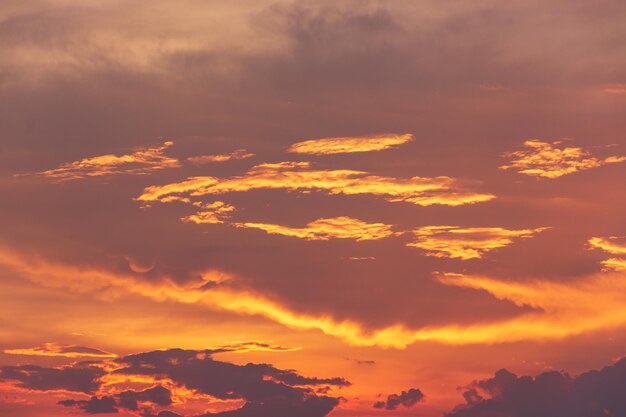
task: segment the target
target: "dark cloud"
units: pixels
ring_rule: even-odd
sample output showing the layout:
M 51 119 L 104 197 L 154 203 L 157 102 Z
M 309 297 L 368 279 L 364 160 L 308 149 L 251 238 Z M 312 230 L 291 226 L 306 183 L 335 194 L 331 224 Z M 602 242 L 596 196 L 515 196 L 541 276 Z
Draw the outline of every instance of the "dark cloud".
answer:
M 450 417 L 593 417 L 622 416 L 626 415 L 626 358 L 599 371 L 588 371 L 574 378 L 564 372 L 553 371 L 543 373 L 535 377 L 525 376 L 518 376 L 504 369 L 497 372 L 493 378 L 475 382 L 464 393 L 466 404 L 459 406 L 452 412 L 445 416 Z
M 401 405 L 407 407 L 412 407 L 418 402 L 424 399 L 424 394 L 418 389 L 412 388 L 407 391 L 403 391 L 399 394 L 392 394 L 388 396 L 386 401 L 379 401 L 374 403 L 373 407 L 382 409 L 383 408 L 387 410 L 395 410 Z
M 118 395 L 118 402 L 120 407 L 126 408 L 132 410 L 138 410 L 138 401 L 145 402 L 150 402 L 162 406 L 172 405 L 171 392 L 161 385 L 141 391 L 124 391 Z
M 79 408 L 89 414 L 96 414 L 117 413 L 118 411 L 115 400 L 111 397 L 106 396 L 99 398 L 94 396 L 89 400 L 67 400 L 59 401 L 58 404 L 67 407 L 71 407 L 75 406 Z
M 20 366 L 6 366 L 0 367 L 0 379 L 12 381 L 16 381 L 18 387 L 40 391 L 63 390 L 86 393 L 93 393 L 100 387 L 99 378 L 105 375 L 105 371 L 97 367 L 81 366 L 57 368 L 46 368 L 35 365 L 22 365 Z
M 113 374 L 151 376 L 158 380 L 167 378 L 179 386 L 224 400 L 235 399 L 245 400 L 245 404 L 239 409 L 214 414 L 220 416 L 245 417 L 323 417 L 339 404 L 341 399 L 325 395 L 330 391 L 329 387 L 343 387 L 351 384 L 343 378 L 313 378 L 303 376 L 292 370 L 282 370 L 267 364 L 253 364 L 239 365 L 214 360 L 210 355 L 226 351 L 220 349 L 199 351 L 176 349 L 149 352 L 131 355 L 114 360 L 121 368 L 114 370 Z M 27 365 L 1 367 L 0 379 L 17 381 L 20 387 L 44 391 L 59 389 L 85 393 L 94 393 L 101 387 L 97 379 L 105 375 L 105 371 L 95 367 L 96 362 L 82 362 L 82 368 L 45 368 Z M 150 403 L 155 406 L 168 406 L 173 404 L 170 390 L 159 385 L 140 391 L 127 390 L 116 394 L 107 394 L 104 387 L 97 393 L 106 395 L 94 396 L 89 400 L 62 400 L 59 404 L 68 407 L 76 407 L 90 414 L 105 413 L 114 413 L 121 408 L 134 411 L 139 409 L 139 403 Z
M 156 351 L 127 356 L 116 361 L 126 366 L 113 372 L 134 375 L 149 375 L 169 378 L 179 384 L 220 399 L 243 399 L 253 402 L 263 402 L 277 398 L 282 398 L 303 402 L 311 391 L 307 388 L 298 388 L 293 386 L 322 385 L 349 386 L 349 382 L 342 378 L 333 378 L 325 379 L 304 377 L 290 370 L 281 370 L 267 364 L 248 364 L 242 366 L 214 360 L 210 357 L 211 351 L 199 351 L 176 349 Z

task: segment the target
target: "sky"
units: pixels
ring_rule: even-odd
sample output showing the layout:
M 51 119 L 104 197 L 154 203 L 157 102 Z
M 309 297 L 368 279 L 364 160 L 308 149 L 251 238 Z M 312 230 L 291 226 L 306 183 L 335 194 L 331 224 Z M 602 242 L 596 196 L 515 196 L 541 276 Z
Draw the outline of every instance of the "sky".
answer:
M 626 138 L 626 3 L 614 0 L 409 1 L 123 0 L 3 0 L 0 11 L 0 416 L 54 417 L 102 414 L 124 417 L 617 417 L 626 415 Z

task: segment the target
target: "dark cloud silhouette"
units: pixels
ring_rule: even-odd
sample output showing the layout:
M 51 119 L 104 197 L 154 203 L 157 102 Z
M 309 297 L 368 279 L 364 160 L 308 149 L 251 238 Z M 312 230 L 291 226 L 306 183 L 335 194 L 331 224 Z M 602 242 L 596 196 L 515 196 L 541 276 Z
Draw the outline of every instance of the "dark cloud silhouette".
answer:
M 392 394 L 388 396 L 386 401 L 379 401 L 374 403 L 373 407 L 382 409 L 391 410 L 395 410 L 401 405 L 407 407 L 411 407 L 424 398 L 424 394 L 418 389 L 412 388 L 407 391 L 403 391 L 399 394 Z
M 16 381 L 18 387 L 39 391 L 62 390 L 85 393 L 94 393 L 99 387 L 99 378 L 105 375 L 105 371 L 96 367 L 76 365 L 78 366 L 55 368 L 46 368 L 35 365 L 22 365 L 20 366 L 4 366 L 0 367 L 0 380 L 5 380 Z
M 593 417 L 622 416 L 626 415 L 626 359 L 622 359 L 614 364 L 606 367 L 599 371 L 588 371 L 574 378 L 564 372 L 553 371 L 543 373 L 535 377 L 525 376 L 518 376 L 504 369 L 495 373 L 494 377 L 471 384 L 464 393 L 466 403 L 445 416 L 450 417 Z
M 172 405 L 171 392 L 161 385 L 138 392 L 134 391 L 125 391 L 119 394 L 118 399 L 120 407 L 126 408 L 132 410 L 138 410 L 138 401 L 146 402 L 147 401 L 162 406 Z
M 341 400 L 327 395 L 331 386 L 340 387 L 351 385 L 343 378 L 325 378 L 305 377 L 292 370 L 282 370 L 267 364 L 252 364 L 240 365 L 214 360 L 211 355 L 225 350 L 219 349 L 202 351 L 175 349 L 142 353 L 111 360 L 118 366 L 113 374 L 151 376 L 158 380 L 166 378 L 183 387 L 224 400 L 233 399 L 245 399 L 245 404 L 239 409 L 206 415 L 241 417 L 322 417 L 334 409 Z M 107 373 L 93 361 L 66 368 L 45 368 L 30 365 L 1 367 L 0 379 L 16 381 L 20 387 L 43 391 L 62 390 L 92 394 L 97 392 L 100 396 L 94 396 L 88 400 L 69 399 L 57 402 L 61 406 L 78 408 L 89 414 L 116 413 L 120 409 L 137 411 L 140 403 L 150 403 L 155 406 L 165 407 L 173 404 L 170 390 L 159 385 L 140 391 L 127 390 L 120 393 L 108 394 L 106 387 L 101 387 L 99 379 Z M 156 417 L 175 417 L 171 412 L 161 411 Z
M 67 400 L 59 401 L 58 404 L 67 407 L 76 406 L 84 411 L 89 414 L 96 414 L 117 413 L 118 411 L 115 400 L 111 397 L 106 396 L 99 398 L 94 396 L 89 400 Z
M 324 379 L 304 377 L 290 370 L 280 370 L 266 364 L 249 364 L 242 366 L 214 360 L 210 355 L 213 351 L 199 351 L 176 349 L 162 351 L 156 351 L 127 356 L 116 361 L 126 366 L 115 371 L 115 373 L 138 375 L 149 375 L 167 377 L 180 384 L 220 399 L 244 399 L 248 401 L 264 401 L 276 398 L 283 398 L 302 401 L 311 390 L 305 388 L 295 388 L 291 385 L 324 385 L 347 386 L 349 382 L 341 378 Z

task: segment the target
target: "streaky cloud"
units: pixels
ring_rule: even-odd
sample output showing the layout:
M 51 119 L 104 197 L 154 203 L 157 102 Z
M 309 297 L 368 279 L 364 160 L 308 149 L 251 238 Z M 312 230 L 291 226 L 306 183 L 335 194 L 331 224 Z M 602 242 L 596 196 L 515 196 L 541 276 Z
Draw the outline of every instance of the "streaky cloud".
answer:
M 321 218 L 309 223 L 304 227 L 300 228 L 284 226 L 273 224 L 245 222 L 246 223 L 234 223 L 234 227 L 247 228 L 254 228 L 262 230 L 270 234 L 275 234 L 299 238 L 307 240 L 327 240 L 336 238 L 343 239 L 354 239 L 357 241 L 382 239 L 398 234 L 392 230 L 392 226 L 382 223 L 368 223 L 360 220 L 345 216 L 333 218 Z
M 291 153 L 301 154 L 322 155 L 379 151 L 399 146 L 414 140 L 413 134 L 385 134 L 357 137 L 337 137 L 307 140 L 293 144 L 287 151 Z
M 145 204 L 165 201 L 173 197 L 178 199 L 261 189 L 280 189 L 303 192 L 314 191 L 324 191 L 331 195 L 368 195 L 381 196 L 388 201 L 395 202 L 402 201 L 422 206 L 428 206 L 436 204 L 454 206 L 484 202 L 496 198 L 493 194 L 477 192 L 463 188 L 457 179 L 445 176 L 398 178 L 372 175 L 366 172 L 351 170 L 313 170 L 309 162 L 281 162 L 254 166 L 245 175 L 226 178 L 220 178 L 207 176 L 199 177 L 190 177 L 183 181 L 169 184 L 149 186 L 135 199 Z
M 116 355 L 99 349 L 76 345 L 64 345 L 56 343 L 45 343 L 41 346 L 29 348 L 6 349 L 1 352 L 7 354 L 33 356 L 46 356 L 76 358 L 113 358 L 118 356 Z
M 149 147 L 136 148 L 132 153 L 121 155 L 109 154 L 87 158 L 76 161 L 63 164 L 57 168 L 36 173 L 32 175 L 48 178 L 62 182 L 87 178 L 107 176 L 123 174 L 132 175 L 145 175 L 158 170 L 169 168 L 176 168 L 181 165 L 178 159 L 165 155 L 164 151 L 174 144 L 170 141 L 166 141 L 162 145 Z
M 188 157 L 187 160 L 193 164 L 199 165 L 209 163 L 224 162 L 232 160 L 237 160 L 246 159 L 255 156 L 255 154 L 247 151 L 246 149 L 238 149 L 233 152 L 215 155 L 203 155 Z
M 518 238 L 529 238 L 549 228 L 545 227 L 530 229 L 513 230 L 496 227 L 472 227 L 466 228 L 455 226 L 427 226 L 411 231 L 415 237 L 414 241 L 407 243 L 408 247 L 414 247 L 424 250 L 427 256 L 446 258 L 456 258 L 464 260 L 482 258 L 485 253 L 510 245 Z

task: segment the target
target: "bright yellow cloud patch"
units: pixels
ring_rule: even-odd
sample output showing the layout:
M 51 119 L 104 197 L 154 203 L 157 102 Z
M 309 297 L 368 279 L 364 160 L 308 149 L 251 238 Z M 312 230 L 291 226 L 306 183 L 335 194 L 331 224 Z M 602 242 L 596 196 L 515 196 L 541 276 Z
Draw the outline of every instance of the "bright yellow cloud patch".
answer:
M 611 236 L 606 238 L 600 237 L 593 237 L 587 241 L 590 247 L 590 248 L 603 250 L 603 251 L 613 255 L 626 255 L 626 238 L 622 237 Z M 626 258 L 618 258 L 614 257 L 602 261 L 603 269 L 610 271 L 626 271 Z
M 302 154 L 324 155 L 331 154 L 364 152 L 379 151 L 398 146 L 404 144 L 413 140 L 413 135 L 409 134 L 385 134 L 383 135 L 376 135 L 360 137 L 337 137 L 309 140 L 304 141 L 293 144 L 288 150 L 288 152 Z
M 376 240 L 392 236 L 396 234 L 392 229 L 391 225 L 380 223 L 367 223 L 360 220 L 344 216 L 333 218 L 324 218 L 313 221 L 302 228 L 295 228 L 273 224 L 257 223 L 235 223 L 235 227 L 254 228 L 262 230 L 270 234 L 277 234 L 309 240 L 328 240 L 332 238 L 353 239 L 358 241 L 367 240 Z
M 620 255 L 626 255 L 626 238 L 621 238 L 613 236 L 607 238 L 597 237 L 593 237 L 588 241 L 589 245 L 593 248 L 600 249 L 611 254 Z
M 510 245 L 515 238 L 529 238 L 542 231 L 548 229 L 544 227 L 532 229 L 512 230 L 496 227 L 483 227 L 463 228 L 455 226 L 426 226 L 413 231 L 416 240 L 407 244 L 407 246 L 416 247 L 426 251 L 426 255 L 443 258 L 456 258 L 465 260 L 476 258 L 480 258 L 487 252 Z
M 217 162 L 225 162 L 231 160 L 237 160 L 249 158 L 255 155 L 249 152 L 244 149 L 239 149 L 232 152 L 216 155 L 207 155 L 195 156 L 187 158 L 188 161 L 194 164 L 201 164 Z
M 129 154 L 119 156 L 111 154 L 82 159 L 78 161 L 63 164 L 58 168 L 37 173 L 35 175 L 52 178 L 61 181 L 75 180 L 90 177 L 97 177 L 118 174 L 131 174 L 140 175 L 167 168 L 173 168 L 181 166 L 178 159 L 170 157 L 164 154 L 165 150 L 174 144 L 169 141 L 159 146 L 138 148 Z
M 569 174 L 602 166 L 608 164 L 626 161 L 626 156 L 612 156 L 602 159 L 595 157 L 588 151 L 578 147 L 571 147 L 559 146 L 564 142 L 560 141 L 555 141 L 551 143 L 533 139 L 525 141 L 524 146 L 528 149 L 505 153 L 504 156 L 510 158 L 510 164 L 501 166 L 500 169 L 514 169 L 523 174 L 531 176 L 535 176 L 553 179 Z
M 370 194 L 383 197 L 389 201 L 402 201 L 424 206 L 437 204 L 453 206 L 483 202 L 496 198 L 491 194 L 474 192 L 461 187 L 456 179 L 444 176 L 430 177 L 397 178 L 371 175 L 366 172 L 351 170 L 312 170 L 310 164 L 305 162 L 282 162 L 254 166 L 244 175 L 227 178 L 205 177 L 191 177 L 181 182 L 145 188 L 137 200 L 146 203 L 161 201 L 173 197 L 191 197 L 232 192 L 245 192 L 258 189 L 281 189 L 304 192 L 315 191 L 323 191 L 333 195 L 341 194 L 348 195 Z
M 222 224 L 230 217 L 230 213 L 234 211 L 235 207 L 222 201 L 217 201 L 215 202 L 201 205 L 201 211 L 191 215 L 181 218 L 182 221 L 187 223 L 206 224 Z

